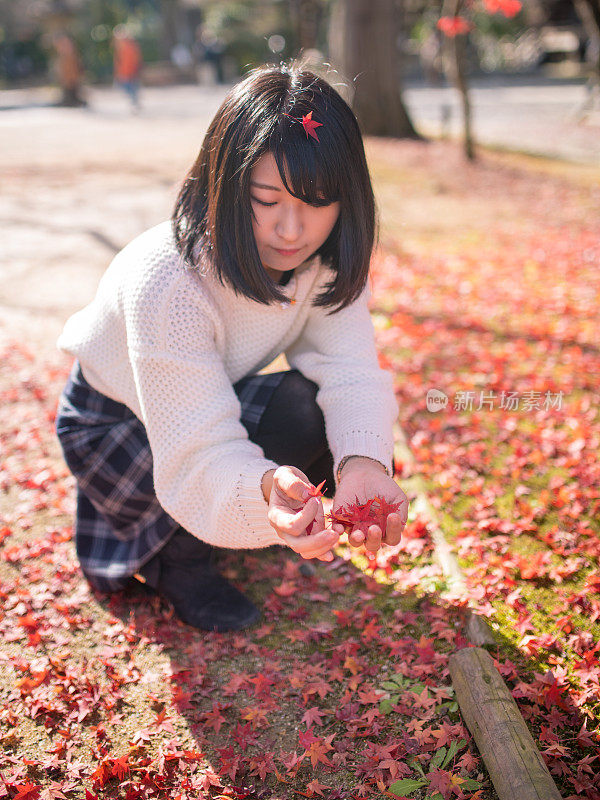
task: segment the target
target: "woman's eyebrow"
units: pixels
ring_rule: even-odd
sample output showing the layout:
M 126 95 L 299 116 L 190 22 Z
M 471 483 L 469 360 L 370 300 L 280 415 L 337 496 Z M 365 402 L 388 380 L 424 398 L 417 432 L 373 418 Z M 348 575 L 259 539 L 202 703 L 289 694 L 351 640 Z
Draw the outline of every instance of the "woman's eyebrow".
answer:
M 250 185 L 260 188 L 272 190 L 276 191 L 280 191 L 280 188 L 277 187 L 264 184 L 253 181 L 251 181 Z

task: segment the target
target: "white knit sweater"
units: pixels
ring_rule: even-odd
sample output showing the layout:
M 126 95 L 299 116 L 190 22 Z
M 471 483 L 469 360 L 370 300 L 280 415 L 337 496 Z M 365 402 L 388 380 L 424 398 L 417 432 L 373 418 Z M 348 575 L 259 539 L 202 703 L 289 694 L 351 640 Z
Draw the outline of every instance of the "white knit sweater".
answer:
M 369 285 L 355 303 L 328 317 L 326 309 L 310 307 L 310 301 L 333 275 L 316 257 L 297 268 L 296 303 L 283 308 L 279 303 L 267 306 L 235 294 L 210 273 L 203 275 L 186 267 L 176 248 L 169 220 L 137 237 L 116 256 L 101 279 L 94 301 L 68 319 L 56 345 L 79 360 L 84 376 L 95 389 L 130 408 L 145 426 L 153 456 L 155 492 L 163 508 L 188 531 L 212 545 L 234 548 L 259 548 L 283 542 L 269 523 L 261 485 L 263 474 L 279 465 L 265 458 L 262 449 L 250 440 L 240 419 L 241 407 L 232 385 L 244 376 L 258 372 L 284 351 L 289 364 L 318 385 L 317 401 L 324 414 L 328 442 L 334 458 L 334 473 L 345 454 L 366 455 L 390 466 L 392 462 L 392 426 L 398 414 L 391 373 L 379 368 L 368 306 Z M 296 280 L 282 289 L 291 297 Z

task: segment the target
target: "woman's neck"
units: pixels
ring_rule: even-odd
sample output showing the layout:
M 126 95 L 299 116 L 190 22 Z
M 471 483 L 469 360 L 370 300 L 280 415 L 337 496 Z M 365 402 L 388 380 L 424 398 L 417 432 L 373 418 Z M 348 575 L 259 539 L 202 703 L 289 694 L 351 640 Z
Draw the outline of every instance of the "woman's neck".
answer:
M 267 268 L 268 273 L 277 284 L 282 284 L 287 285 L 293 274 L 296 270 L 286 271 L 279 271 L 271 268 Z
M 266 272 L 267 272 L 272 279 L 277 283 L 278 283 L 281 278 L 284 272 L 276 270 L 269 267 L 265 267 Z

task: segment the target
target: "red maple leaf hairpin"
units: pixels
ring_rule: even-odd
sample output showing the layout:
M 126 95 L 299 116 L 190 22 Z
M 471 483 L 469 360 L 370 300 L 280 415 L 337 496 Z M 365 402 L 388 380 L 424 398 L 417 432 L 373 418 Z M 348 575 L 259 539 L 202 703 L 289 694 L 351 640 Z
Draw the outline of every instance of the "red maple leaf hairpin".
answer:
M 318 136 L 315 131 L 316 128 L 321 126 L 324 124 L 312 119 L 312 110 L 307 114 L 302 116 L 301 120 L 294 117 L 284 112 L 286 117 L 287 116 L 295 121 L 301 122 L 302 126 L 303 126 L 307 136 L 307 138 L 310 136 L 314 138 L 319 142 Z
M 312 110 L 307 115 L 303 115 L 302 120 L 302 124 L 308 137 L 311 136 L 319 141 L 315 131 L 316 127 L 322 126 L 322 124 L 312 119 Z

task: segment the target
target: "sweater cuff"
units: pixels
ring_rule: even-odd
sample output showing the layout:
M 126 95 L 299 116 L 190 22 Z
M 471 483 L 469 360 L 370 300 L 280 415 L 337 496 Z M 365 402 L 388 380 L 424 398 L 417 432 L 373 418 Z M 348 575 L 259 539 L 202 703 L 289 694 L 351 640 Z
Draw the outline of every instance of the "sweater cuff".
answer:
M 238 484 L 235 500 L 243 520 L 244 528 L 248 538 L 245 547 L 249 549 L 266 547 L 276 544 L 285 545 L 285 543 L 270 524 L 267 517 L 268 505 L 264 498 L 262 490 L 262 478 L 266 472 L 272 469 L 277 469 L 278 463 L 265 459 L 255 459 L 247 464 Z
M 388 474 L 393 475 L 393 463 L 392 459 L 393 449 L 393 442 L 386 442 L 381 435 L 363 431 L 355 431 L 344 435 L 335 450 L 333 472 L 336 482 L 336 490 L 338 485 L 337 476 L 339 465 L 343 458 L 349 455 L 364 456 L 379 462 L 389 470 Z

